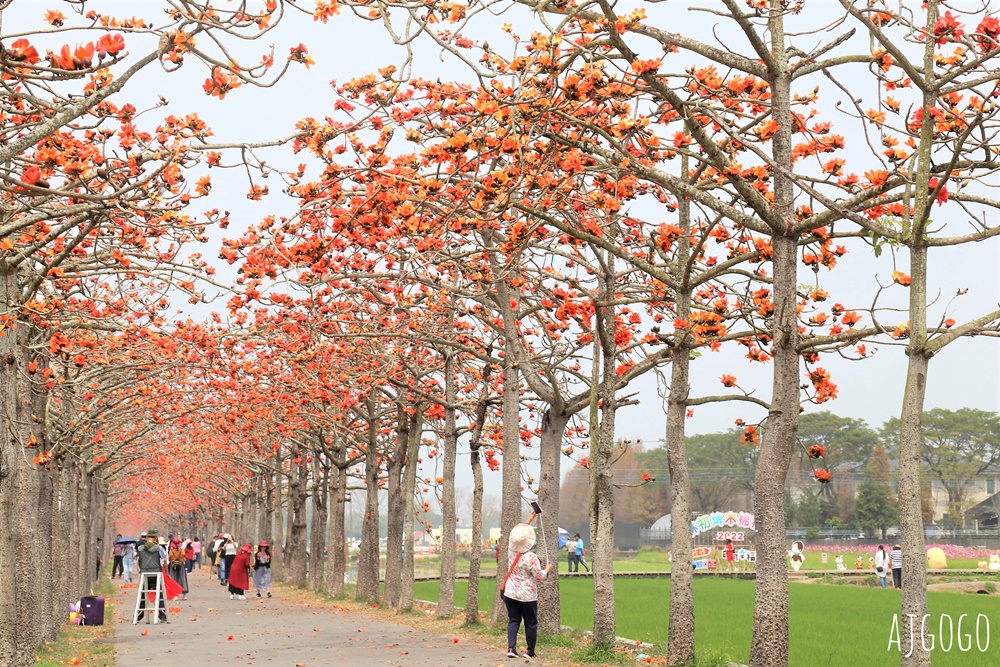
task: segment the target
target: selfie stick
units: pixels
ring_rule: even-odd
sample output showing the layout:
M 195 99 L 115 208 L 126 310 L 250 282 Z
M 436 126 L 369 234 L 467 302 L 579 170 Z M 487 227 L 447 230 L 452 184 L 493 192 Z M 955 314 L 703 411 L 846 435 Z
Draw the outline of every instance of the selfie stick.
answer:
M 543 549 L 546 555 L 547 563 L 551 562 L 547 548 L 546 537 L 542 515 L 542 510 L 537 502 L 532 502 L 531 505 L 533 510 L 538 517 L 541 531 Z

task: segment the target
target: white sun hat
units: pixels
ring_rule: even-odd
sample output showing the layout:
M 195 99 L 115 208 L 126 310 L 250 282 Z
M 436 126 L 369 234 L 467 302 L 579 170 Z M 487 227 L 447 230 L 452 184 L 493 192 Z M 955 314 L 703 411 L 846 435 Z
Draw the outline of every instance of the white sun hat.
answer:
M 530 550 L 536 544 L 536 536 L 534 528 L 527 524 L 522 523 L 515 526 L 511 531 L 509 539 L 509 548 L 517 553 L 524 553 Z

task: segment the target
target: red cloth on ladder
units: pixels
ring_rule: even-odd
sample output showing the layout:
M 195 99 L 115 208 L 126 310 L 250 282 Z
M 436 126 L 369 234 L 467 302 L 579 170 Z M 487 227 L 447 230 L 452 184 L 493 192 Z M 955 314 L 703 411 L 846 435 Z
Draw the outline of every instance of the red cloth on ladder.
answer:
M 168 576 L 164 566 L 162 573 L 162 579 L 164 583 L 166 598 L 168 600 L 176 600 L 183 596 L 183 587 Z M 149 591 L 147 594 L 147 598 L 150 604 L 154 604 L 155 600 L 155 591 Z
M 163 567 L 163 576 L 167 600 L 176 600 L 181 598 L 184 594 L 183 586 L 169 576 L 166 571 L 166 566 Z

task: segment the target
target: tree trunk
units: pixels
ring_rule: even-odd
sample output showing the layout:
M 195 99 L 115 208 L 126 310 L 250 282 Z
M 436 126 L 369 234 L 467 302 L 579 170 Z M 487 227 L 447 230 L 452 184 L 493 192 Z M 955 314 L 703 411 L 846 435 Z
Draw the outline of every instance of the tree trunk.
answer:
M 70 509 L 71 484 L 76 485 L 68 470 L 69 463 L 65 458 L 51 463 L 58 478 L 52 500 L 54 519 L 50 544 L 61 546 L 70 544 L 70 548 L 54 548 L 49 552 L 53 555 L 54 594 L 52 603 L 53 613 L 53 624 L 57 631 L 63 620 L 62 614 L 72 599 L 72 594 L 75 590 L 72 572 L 75 562 L 70 556 L 74 543 Z
M 928 209 L 931 205 L 930 184 L 934 143 L 935 123 L 928 113 L 921 122 L 914 187 L 914 215 L 904 217 L 903 231 L 907 232 L 910 258 L 909 317 L 909 343 L 906 349 L 908 364 L 900 422 L 897 480 L 902 553 L 900 634 L 901 667 L 930 667 L 931 653 L 923 651 L 924 636 L 911 632 L 911 620 L 917 619 L 913 629 L 923 627 L 920 623 L 927 613 L 926 567 L 920 481 L 924 467 L 921 458 L 921 427 L 925 398 L 929 362 L 932 352 L 928 347 L 927 322 L 928 250 L 925 238 L 930 217 Z M 930 110 L 937 104 L 941 84 L 935 73 L 936 48 L 928 39 L 924 44 L 923 63 L 927 84 L 923 93 L 922 106 Z M 937 21 L 939 2 L 930 2 L 926 4 L 928 28 L 933 29 Z M 905 212 L 911 208 L 908 196 L 903 202 Z
M 478 442 L 475 447 L 471 449 L 470 460 L 474 480 L 472 506 L 472 539 L 470 547 L 470 563 L 465 613 L 466 625 L 477 625 L 479 621 L 479 589 L 483 536 L 483 520 L 482 513 L 483 491 L 483 474 L 480 461 Z
M 345 514 L 347 487 L 347 471 L 338 462 L 332 471 L 330 494 L 331 502 L 327 542 L 329 549 L 329 557 L 327 561 L 326 584 L 328 594 L 335 598 L 343 598 L 345 589 L 346 558 L 345 525 Z M 335 458 L 339 459 L 342 455 L 336 451 Z
M 306 525 L 306 502 L 308 494 L 306 486 L 308 482 L 306 471 L 307 464 L 303 453 L 299 452 L 293 457 L 299 460 L 297 464 L 293 459 L 293 476 L 290 481 L 288 490 L 290 523 L 289 525 L 286 561 L 288 572 L 287 579 L 292 585 L 305 588 L 307 584 Z
M 410 419 L 409 438 L 403 483 L 404 503 L 403 543 L 402 545 L 404 557 L 402 565 L 399 611 L 412 611 L 414 598 L 413 589 L 415 568 L 414 551 L 415 495 L 417 472 L 417 464 L 422 436 L 422 420 L 423 406 L 418 406 Z M 388 553 L 387 558 L 392 556 Z
M 30 419 L 32 404 L 30 383 L 25 379 L 28 363 L 29 323 L 20 320 L 17 309 L 21 302 L 21 290 L 16 269 L 0 271 L 0 313 L 5 316 L 6 327 L 0 339 L 0 434 L 0 509 L 0 572 L 0 656 L 9 656 L 9 666 L 17 667 L 34 665 L 34 649 L 41 639 L 41 607 L 49 602 L 42 600 L 36 559 L 24 555 L 37 553 L 38 545 L 45 544 L 39 533 L 39 505 L 42 473 L 30 460 L 42 451 L 44 443 L 31 444 L 32 431 Z
M 72 596 L 81 591 L 84 583 L 80 562 L 81 555 L 83 551 L 83 536 L 80 529 L 79 517 L 81 504 L 82 482 L 79 463 L 72 457 L 65 457 L 64 462 L 66 472 L 62 491 L 66 497 L 66 514 L 65 521 L 69 529 L 69 543 L 70 547 L 65 556 L 67 587 L 68 595 Z
M 540 462 L 540 476 L 538 490 L 538 501 L 543 513 L 538 530 L 547 548 L 546 558 L 555 557 L 554 568 L 539 585 L 538 613 L 539 631 L 549 634 L 558 634 L 561 629 L 560 601 L 558 569 L 558 537 L 560 501 L 560 468 L 563 438 L 570 416 L 556 407 L 549 407 L 542 419 L 539 450 Z
M 45 423 L 49 392 L 45 388 L 44 371 L 49 368 L 48 337 L 44 337 L 36 347 L 33 357 L 37 365 L 35 372 L 30 374 L 31 408 L 31 431 L 40 445 L 40 451 L 51 451 L 51 445 L 46 439 Z M 40 557 L 35 564 L 40 594 L 40 630 L 43 640 L 54 640 L 62 620 L 59 609 L 53 604 L 57 596 L 56 579 L 60 561 L 54 558 L 50 563 Z M 54 505 L 56 498 L 54 479 L 54 464 L 50 462 L 49 467 L 39 471 L 38 523 L 37 528 L 38 549 L 42 553 L 53 554 Z
M 88 557 L 91 552 L 92 544 L 89 538 L 90 533 L 89 528 L 90 523 L 89 510 L 90 487 L 92 483 L 91 476 L 81 463 L 78 470 L 79 477 L 78 498 L 75 517 L 77 525 L 78 544 L 76 569 L 77 573 L 79 592 L 86 591 L 92 583 L 94 578 L 94 573 Z
M 312 522 L 310 528 L 309 566 L 308 571 L 310 589 L 316 591 L 324 591 L 324 583 L 326 555 L 326 539 L 329 508 L 328 504 L 329 494 L 330 474 L 331 470 L 328 465 L 323 465 L 319 456 L 315 455 L 313 459 L 313 503 Z
M 403 545 L 404 515 L 406 503 L 402 476 L 406 453 L 409 446 L 411 420 L 406 412 L 407 408 L 401 399 L 398 405 L 396 442 L 387 465 L 388 488 L 387 534 L 384 598 L 386 605 L 399 608 Z
M 263 510 L 264 496 L 264 477 L 255 473 L 250 479 L 250 490 L 249 505 L 247 513 L 247 534 L 252 544 L 259 544 L 263 533 L 260 528 L 264 514 Z M 194 524 L 194 513 L 188 516 L 191 527 L 185 531 L 184 535 L 195 535 Z
M 510 343 L 508 343 L 504 358 L 502 410 L 502 437 L 503 447 L 501 467 L 502 475 L 501 530 L 498 547 L 498 559 L 492 620 L 494 625 L 504 625 L 506 621 L 506 608 L 502 600 L 502 584 L 509 567 L 508 544 L 511 529 L 521 521 L 521 472 L 519 447 L 520 443 L 519 398 L 520 384 L 519 371 L 510 351 Z
M 283 491 L 284 481 L 282 456 L 279 448 L 275 453 L 274 463 L 275 471 L 273 477 L 273 484 L 274 488 L 273 497 L 272 533 L 274 540 L 272 547 L 272 576 L 281 581 L 285 579 L 284 544 L 285 540 Z
M 109 528 L 107 511 L 108 503 L 108 490 L 107 485 L 102 476 L 102 471 L 98 470 L 94 472 L 95 482 L 92 487 L 94 491 L 91 508 L 92 520 L 96 530 L 93 539 L 95 549 L 98 536 L 102 538 L 101 546 L 102 552 L 101 558 L 102 564 L 100 574 L 104 577 L 104 568 L 107 564 L 110 552 L 109 543 L 112 539 Z
M 483 393 L 476 407 L 475 421 L 470 442 L 470 462 L 474 480 L 472 506 L 472 539 L 470 547 L 470 564 L 465 615 L 467 625 L 479 625 L 479 598 L 480 568 L 483 538 L 483 517 L 482 513 L 483 495 L 483 475 L 480 459 L 481 435 L 488 410 L 493 368 L 491 361 L 487 361 L 483 370 Z M 487 348 L 486 355 L 489 359 L 492 350 Z
M 0 536 L 0 563 L 4 564 L 0 569 L 0 657 L 25 663 L 24 655 L 18 656 L 18 599 L 16 595 L 17 578 L 18 574 L 15 568 L 7 565 L 21 560 L 13 531 L 16 496 L 19 490 L 16 485 L 19 478 L 18 469 L 27 464 L 17 450 L 24 447 L 17 437 L 18 390 L 16 357 L 17 353 L 17 329 L 4 331 L 5 335 L 0 338 L 0 433 L 6 434 L 0 440 Z M 17 277 L 14 271 L 5 271 L 0 273 L 0 313 L 13 322 L 17 316 L 15 309 L 20 300 Z
M 771 405 L 761 445 L 755 478 L 754 500 L 757 535 L 756 594 L 750 662 L 751 667 L 783 666 L 788 664 L 788 599 L 785 530 L 784 486 L 797 432 L 800 402 L 799 384 L 798 324 L 796 307 L 797 267 L 797 239 L 794 234 L 794 190 L 792 181 L 783 172 L 774 170 L 774 211 L 782 226 L 772 235 L 774 312 L 771 330 L 773 360 Z M 789 66 L 785 50 L 784 13 L 773 0 L 768 22 L 774 70 L 769 73 L 772 96 L 772 117 L 779 120 L 779 128 L 772 139 L 772 155 L 775 163 L 791 171 L 793 164 Z
M 925 538 L 922 513 L 920 481 L 923 466 L 921 456 L 921 424 L 924 405 L 930 354 L 927 349 L 926 318 L 927 247 L 915 240 L 910 249 L 910 342 L 907 348 L 908 366 L 900 422 L 897 481 L 902 554 L 903 558 L 900 625 L 901 663 L 902 667 L 925 667 L 931 664 L 930 653 L 921 650 L 923 639 L 919 632 L 919 621 L 927 615 Z M 911 634 L 910 621 L 913 617 L 918 620 L 913 624 L 916 632 Z
M 239 496 L 235 496 L 233 514 L 233 529 L 232 533 L 238 542 L 242 542 L 246 537 L 246 531 L 244 519 L 245 513 L 244 509 L 246 500 L 246 496 Z M 169 532 L 173 535 L 177 531 L 173 529 Z
M 443 460 L 442 512 L 440 584 L 437 615 L 442 618 L 450 618 L 454 613 L 454 600 L 456 544 L 456 517 L 455 482 L 457 451 L 457 435 L 456 412 L 457 394 L 454 353 L 449 349 L 445 354 L 444 372 L 445 376 L 445 412 L 443 445 L 444 449 Z
M 613 560 L 614 552 L 614 491 L 612 467 L 615 445 L 615 424 L 617 405 L 616 391 L 618 378 L 616 373 L 617 349 L 615 341 L 614 296 L 615 275 L 613 258 L 605 254 L 605 272 L 598 276 L 601 283 L 600 298 L 603 303 L 596 310 L 596 322 L 602 357 L 602 379 L 600 387 L 600 401 L 601 421 L 596 439 L 591 435 L 591 458 L 591 523 L 596 528 L 591 537 L 592 571 L 594 590 L 594 611 L 593 642 L 599 646 L 613 646 L 616 638 L 616 622 L 614 604 Z
M 272 569 L 273 571 L 274 550 L 275 548 L 273 536 L 274 504 L 274 495 L 275 491 L 273 482 L 274 478 L 274 474 L 268 474 L 262 477 L 262 487 L 264 495 L 263 505 L 258 528 L 260 538 L 267 540 L 271 543 L 272 563 Z M 203 529 L 198 533 L 204 533 Z
M 251 479 L 249 486 L 251 491 L 241 498 L 241 526 L 240 531 L 241 541 L 255 543 L 256 537 L 254 533 L 256 525 L 256 517 L 255 512 L 256 502 L 253 479 Z M 175 534 L 181 536 L 183 532 L 182 530 Z
M 750 665 L 757 667 L 788 664 L 788 598 L 785 526 L 784 489 L 798 426 L 799 402 L 799 355 L 797 349 L 797 327 L 795 302 L 797 247 L 794 237 L 778 236 L 773 239 L 774 251 L 774 275 L 775 319 L 773 331 L 773 380 L 771 406 L 760 448 L 755 479 L 754 503 L 757 534 L 756 593 L 753 635 Z
M 671 541 L 672 557 L 667 661 L 669 665 L 687 665 L 695 662 L 695 618 L 693 596 L 693 572 L 692 539 L 689 521 L 691 516 L 690 499 L 690 477 L 687 457 L 685 428 L 689 394 L 690 338 L 686 332 L 678 332 L 680 336 L 671 359 L 671 379 L 666 418 L 666 444 L 668 452 L 669 490 L 671 513 Z M 677 320 L 691 321 L 691 292 L 688 266 L 690 254 L 690 243 L 679 243 L 676 257 L 677 275 L 682 282 L 675 291 L 675 316 Z M 678 200 L 678 219 L 682 229 L 680 239 L 687 239 L 691 233 L 690 202 L 686 197 Z M 688 174 L 688 157 L 684 154 L 681 161 L 681 174 Z
M 89 486 L 90 492 L 88 502 L 89 525 L 90 529 L 87 544 L 83 547 L 87 554 L 88 572 L 88 584 L 85 589 L 92 592 L 103 575 L 103 567 L 97 571 L 97 559 L 96 555 L 97 545 L 97 539 L 101 537 L 102 564 L 106 561 L 106 548 L 107 540 L 105 536 L 107 532 L 105 508 L 106 508 L 104 483 L 100 476 L 99 471 L 92 471 L 87 474 L 92 478 Z
M 365 511 L 362 526 L 362 534 L 359 552 L 359 565 L 356 592 L 357 599 L 366 601 L 370 604 L 377 604 L 379 600 L 379 519 L 378 491 L 379 465 L 377 427 L 370 401 L 367 446 L 365 467 L 366 489 Z
M 56 614 L 52 602 L 56 592 L 55 585 L 56 568 L 60 566 L 59 560 L 54 558 L 29 558 L 33 563 L 35 570 L 34 575 L 37 581 L 39 612 L 39 631 L 42 640 L 51 640 L 55 638 L 61 619 Z M 36 532 L 36 553 L 53 554 L 53 509 L 54 487 L 51 475 L 47 470 L 39 470 L 38 522 Z

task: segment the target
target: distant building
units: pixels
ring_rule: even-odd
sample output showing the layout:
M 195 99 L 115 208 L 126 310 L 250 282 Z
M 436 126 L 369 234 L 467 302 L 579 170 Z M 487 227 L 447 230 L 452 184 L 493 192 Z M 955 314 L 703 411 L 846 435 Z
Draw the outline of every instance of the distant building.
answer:
M 992 466 L 967 485 L 963 512 L 965 527 L 970 529 L 992 527 L 997 528 L 997 505 L 1000 501 L 1000 468 Z M 949 517 L 948 494 L 946 489 L 937 479 L 931 478 L 931 495 L 933 502 L 935 522 Z
M 1000 492 L 991 495 L 969 509 L 965 513 L 965 522 L 967 527 L 974 528 L 978 528 L 997 529 L 1000 525 Z
M 964 509 L 963 514 L 965 527 L 970 529 L 992 527 L 997 528 L 996 505 L 1000 505 L 1000 467 L 992 466 L 967 484 L 963 505 Z M 849 503 L 856 498 L 861 484 L 867 477 L 866 473 L 848 466 L 842 466 L 833 468 L 833 478 L 825 491 Z M 940 480 L 935 477 L 928 476 L 930 487 L 930 497 L 934 514 L 933 522 L 953 526 L 961 521 L 953 522 L 951 517 L 947 490 Z M 792 497 L 798 500 L 804 490 L 809 491 L 814 485 L 810 474 L 789 474 L 792 485 Z M 893 478 L 891 484 L 893 493 L 897 493 L 895 476 L 896 472 L 896 464 L 894 460 L 891 465 Z

